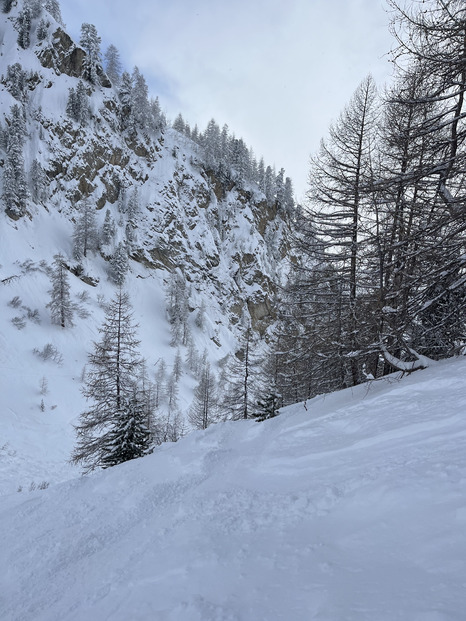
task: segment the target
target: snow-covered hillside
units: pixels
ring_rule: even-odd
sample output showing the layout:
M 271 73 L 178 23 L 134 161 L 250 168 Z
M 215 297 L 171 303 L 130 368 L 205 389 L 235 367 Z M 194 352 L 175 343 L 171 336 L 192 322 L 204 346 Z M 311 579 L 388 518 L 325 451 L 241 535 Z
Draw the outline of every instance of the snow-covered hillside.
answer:
M 274 320 L 273 298 L 285 264 L 287 218 L 253 183 L 221 180 L 206 163 L 202 147 L 170 126 L 128 129 L 121 95 L 98 66 L 98 80 L 92 84 L 84 76 L 86 54 L 44 7 L 55 3 L 29 3 L 19 0 L 8 4 L 10 11 L 0 13 L 0 390 L 0 494 L 67 479 L 73 471 L 67 463 L 75 440 L 73 426 L 86 404 L 81 394 L 83 371 L 104 317 L 103 305 L 113 297 L 118 286 L 111 279 L 111 262 L 121 243 L 130 263 L 123 287 L 129 294 L 150 382 L 164 361 L 168 379 L 179 351 L 183 364 L 176 410 L 186 417 L 198 378 L 185 359 L 206 355 L 216 376 L 222 372 L 218 363 L 237 349 L 241 328 L 251 321 L 259 342 Z M 50 270 L 56 253 L 62 254 L 67 267 L 72 301 L 76 308 L 73 327 L 63 329 L 52 324 L 49 310 Z M 113 239 L 79 259 L 72 244 L 81 206 L 87 199 L 95 216 L 98 231 L 101 235 L 107 211 L 115 228 Z M 189 338 L 174 344 L 167 313 L 167 296 L 174 281 L 182 283 Z M 77 120 L 69 110 L 70 94 L 82 88 L 87 113 Z M 40 13 L 30 22 L 28 43 L 18 44 L 24 10 L 33 5 Z M 44 361 L 38 353 L 51 346 L 57 355 Z M 9 190 L 13 170 L 17 177 Z
M 463 621 L 466 607 L 466 427 L 465 359 L 442 362 L 400 380 L 391 377 L 290 407 L 278 417 L 264 423 L 248 421 L 219 424 L 157 449 L 153 455 L 39 491 L 18 493 L 2 498 L 0 517 L 0 619 L 7 621 L 104 621 L 280 621 Z

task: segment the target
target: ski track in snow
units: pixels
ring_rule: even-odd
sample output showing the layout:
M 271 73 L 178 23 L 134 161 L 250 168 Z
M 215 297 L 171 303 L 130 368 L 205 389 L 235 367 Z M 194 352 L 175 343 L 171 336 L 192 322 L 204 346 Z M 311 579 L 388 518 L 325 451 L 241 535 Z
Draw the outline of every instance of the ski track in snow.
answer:
M 1 547 L 0 618 L 6 621 L 144 621 L 448 621 L 463 621 L 466 608 L 466 422 L 465 359 L 443 362 L 398 381 L 391 378 L 312 400 L 305 405 L 290 406 L 278 418 L 260 424 L 250 421 L 225 423 L 190 435 L 175 445 L 162 445 L 153 455 L 37 492 L 4 496 L 0 516 Z

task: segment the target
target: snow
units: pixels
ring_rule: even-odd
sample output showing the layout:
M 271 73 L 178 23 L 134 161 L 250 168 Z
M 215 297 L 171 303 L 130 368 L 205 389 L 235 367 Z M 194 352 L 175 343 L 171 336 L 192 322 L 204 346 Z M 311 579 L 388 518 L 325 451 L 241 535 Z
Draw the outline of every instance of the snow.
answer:
M 401 379 L 397 375 L 286 408 L 279 417 L 262 423 L 244 421 L 219 424 L 187 436 L 175 444 L 162 445 L 152 455 L 95 474 L 61 483 L 40 491 L 16 493 L 3 497 L 0 512 L 1 547 L 0 618 L 9 621 L 151 620 L 164 621 L 395 621 L 463 621 L 466 604 L 466 396 L 465 387 L 466 359 L 445 361 Z

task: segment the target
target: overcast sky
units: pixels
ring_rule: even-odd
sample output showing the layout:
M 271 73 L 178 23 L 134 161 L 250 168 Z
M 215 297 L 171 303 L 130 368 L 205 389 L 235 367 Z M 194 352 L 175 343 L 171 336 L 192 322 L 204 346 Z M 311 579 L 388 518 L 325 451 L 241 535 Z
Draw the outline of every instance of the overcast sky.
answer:
M 283 167 L 293 180 L 298 199 L 302 198 L 307 186 L 308 163 L 310 154 L 316 151 L 331 121 L 336 118 L 362 79 L 370 72 L 379 86 L 388 80 L 391 72 L 388 56 L 392 41 L 388 31 L 389 16 L 383 0 L 131 0 L 61 0 L 62 15 L 70 33 L 78 39 L 82 21 L 93 23 L 102 39 L 103 52 L 111 42 L 118 48 L 126 69 L 131 70 L 136 64 L 147 79 L 151 96 L 158 95 L 163 109 L 172 121 L 180 111 L 192 127 L 196 122 L 202 131 L 212 117 L 222 126 L 226 122 L 231 132 L 244 139 L 267 164 Z

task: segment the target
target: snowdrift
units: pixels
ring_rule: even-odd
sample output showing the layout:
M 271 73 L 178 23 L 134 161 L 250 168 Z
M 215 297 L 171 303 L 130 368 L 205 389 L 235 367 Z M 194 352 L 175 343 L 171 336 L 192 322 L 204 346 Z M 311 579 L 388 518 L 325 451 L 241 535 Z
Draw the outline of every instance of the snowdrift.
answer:
M 278 418 L 260 424 L 250 421 L 221 424 L 189 435 L 176 444 L 162 445 L 151 456 L 42 490 L 3 497 L 0 513 L 0 619 L 7 621 L 101 621 L 309 621 L 461 621 L 466 607 L 466 389 L 466 359 L 440 363 L 398 381 L 394 377 L 323 397 L 286 409 Z

